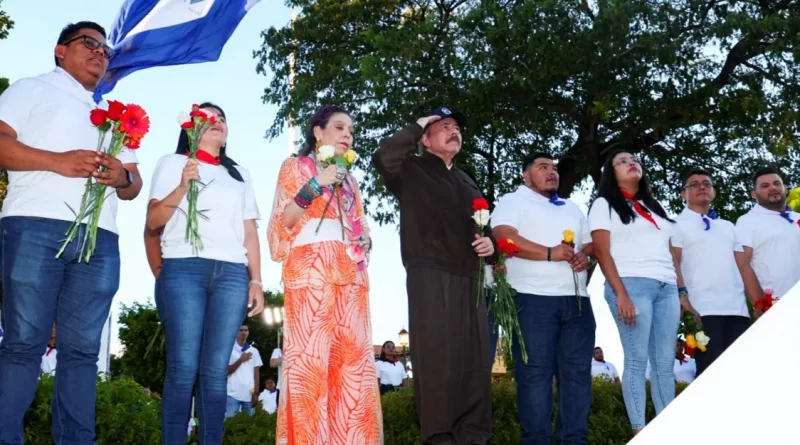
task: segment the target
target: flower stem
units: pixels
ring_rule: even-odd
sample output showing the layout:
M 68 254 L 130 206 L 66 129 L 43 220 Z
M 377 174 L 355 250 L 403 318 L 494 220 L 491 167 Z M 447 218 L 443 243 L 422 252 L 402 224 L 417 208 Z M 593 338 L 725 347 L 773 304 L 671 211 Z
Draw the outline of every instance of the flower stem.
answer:
M 333 198 L 333 189 L 331 192 L 331 196 L 327 202 L 325 207 L 324 208 L 319 222 L 317 227 L 315 231 L 315 235 L 318 234 L 318 233 L 325 218 L 325 216 Z

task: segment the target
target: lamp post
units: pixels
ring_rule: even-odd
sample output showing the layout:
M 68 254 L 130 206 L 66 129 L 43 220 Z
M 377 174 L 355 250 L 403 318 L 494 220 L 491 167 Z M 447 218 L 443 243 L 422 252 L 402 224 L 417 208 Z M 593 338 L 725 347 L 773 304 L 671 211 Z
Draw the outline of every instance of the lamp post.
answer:
M 399 343 L 403 350 L 403 362 L 404 366 L 408 371 L 407 356 L 409 345 L 409 334 L 407 330 L 403 327 L 399 333 L 398 332 L 399 338 Z
M 283 322 L 285 312 L 283 307 L 273 306 L 268 306 L 264 308 L 263 314 L 264 320 L 266 325 L 271 328 L 275 326 L 277 333 L 277 345 L 279 349 L 281 347 L 282 325 L 282 320 Z

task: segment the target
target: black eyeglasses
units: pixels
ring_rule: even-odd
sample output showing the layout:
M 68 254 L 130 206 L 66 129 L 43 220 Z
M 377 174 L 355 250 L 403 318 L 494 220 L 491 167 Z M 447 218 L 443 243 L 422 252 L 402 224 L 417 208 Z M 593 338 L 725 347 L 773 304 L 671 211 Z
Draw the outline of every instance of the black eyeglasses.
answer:
M 708 180 L 704 180 L 700 182 L 694 181 L 690 183 L 685 186 L 686 189 L 693 189 L 691 190 L 698 188 L 702 185 L 704 188 L 709 189 L 713 187 L 713 183 Z
M 81 39 L 84 46 L 88 49 L 93 51 L 98 48 L 102 47 L 105 58 L 109 60 L 113 58 L 115 54 L 113 49 L 107 45 L 102 43 L 90 36 L 86 35 L 82 35 L 59 44 L 62 45 L 67 45 L 73 42 Z

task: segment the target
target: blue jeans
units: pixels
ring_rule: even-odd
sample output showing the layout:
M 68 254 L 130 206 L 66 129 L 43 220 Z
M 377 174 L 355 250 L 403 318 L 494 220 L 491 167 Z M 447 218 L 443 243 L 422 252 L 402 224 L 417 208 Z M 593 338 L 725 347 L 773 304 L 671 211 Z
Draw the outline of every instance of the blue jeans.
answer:
M 226 408 L 226 412 L 225 416 L 226 418 L 235 416 L 238 412 L 245 412 L 252 416 L 255 410 L 251 401 L 243 402 L 245 401 L 240 401 L 230 396 L 227 396 Z
M 485 292 L 487 311 L 488 326 L 489 340 L 489 356 L 490 364 L 494 364 L 496 354 L 499 334 L 498 329 L 498 325 L 495 323 L 493 311 L 489 310 L 490 305 L 493 298 L 490 288 L 486 288 L 484 292 Z
M 637 311 L 635 327 L 626 325 L 618 319 L 617 295 L 606 281 L 604 295 L 617 325 L 624 354 L 624 369 L 621 381 L 626 409 L 633 429 L 640 429 L 645 427 L 646 394 L 645 377 L 648 356 L 652 365 L 651 380 L 651 392 L 656 412 L 660 413 L 675 397 L 675 380 L 673 372 L 677 334 L 680 321 L 680 303 L 676 286 L 648 278 L 624 277 L 622 282 Z
M 86 445 L 94 443 L 97 364 L 103 326 L 107 320 L 113 297 L 119 288 L 120 262 L 117 234 L 98 229 L 96 249 L 89 263 L 77 262 L 78 248 L 85 236 L 85 225 L 59 259 L 54 258 L 61 247 L 70 222 L 43 218 L 25 217 L 6 217 L 0 224 L 0 247 L 2 259 L 2 323 L 6 333 L 0 346 L 0 445 L 17 445 L 23 442 L 23 416 L 34 398 L 43 353 L 47 346 L 54 323 L 56 323 L 58 360 L 52 407 L 52 437 L 56 445 Z
M 222 439 L 227 397 L 227 369 L 234 341 L 245 316 L 248 294 L 248 274 L 245 265 L 199 258 L 165 259 L 156 284 L 156 302 L 166 335 L 167 357 L 167 370 L 162 403 L 162 444 L 167 445 L 183 445 L 186 440 L 186 426 L 190 416 L 192 391 L 197 381 L 196 404 L 198 411 L 199 443 L 218 445 Z
M 516 300 L 521 331 L 528 357 L 527 365 L 523 362 L 519 342 L 514 340 L 512 349 L 517 390 L 518 415 L 522 432 L 521 441 L 523 445 L 550 445 L 552 441 L 551 421 L 553 398 L 553 375 L 558 377 L 558 416 L 556 424 L 556 435 L 561 445 L 588 444 L 588 418 L 591 402 L 591 358 L 595 345 L 595 331 L 596 325 L 590 299 L 583 296 L 579 313 L 577 296 L 543 296 L 518 293 Z

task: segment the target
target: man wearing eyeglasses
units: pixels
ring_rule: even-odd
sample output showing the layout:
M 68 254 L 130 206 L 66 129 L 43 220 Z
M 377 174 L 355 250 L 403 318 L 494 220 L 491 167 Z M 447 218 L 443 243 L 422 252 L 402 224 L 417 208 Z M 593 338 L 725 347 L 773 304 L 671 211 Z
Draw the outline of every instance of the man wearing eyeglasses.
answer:
M 683 177 L 681 196 L 686 204 L 682 213 L 676 218 L 671 243 L 675 259 L 679 263 L 678 278 L 679 295 L 683 309 L 694 314 L 697 321 L 702 323 L 704 332 L 710 339 L 705 352 L 697 351 L 695 358 L 698 376 L 738 338 L 751 325 L 747 306 L 743 281 L 736 262 L 735 252 L 743 252 L 743 246 L 737 242 L 734 224 L 721 218 L 711 207 L 716 194 L 711 175 L 703 170 L 693 170 Z
M 2 290 L 5 337 L 0 347 L 0 445 L 17 445 L 23 442 L 23 415 L 34 397 L 42 351 L 46 348 L 54 321 L 58 326 L 58 368 L 54 391 L 52 434 L 55 443 L 65 445 L 93 443 L 95 432 L 95 400 L 97 363 L 102 330 L 119 283 L 120 265 L 117 229 L 115 221 L 118 199 L 133 200 L 142 187 L 135 154 L 124 147 L 117 159 L 94 151 L 99 133 L 89 120 L 90 111 L 96 107 L 92 93 L 105 72 L 113 52 L 105 43 L 106 35 L 103 28 L 91 21 L 68 25 L 62 30 L 54 50 L 56 68 L 49 73 L 16 81 L 0 97 L 0 166 L 9 170 L 8 192 L 0 215 L 2 227 Z M 74 218 L 72 210 L 80 207 L 86 178 L 90 177 L 116 191 L 108 197 L 100 215 L 96 249 L 90 262 L 79 263 L 77 252 L 85 233 L 85 227 L 57 260 L 56 255 Z

